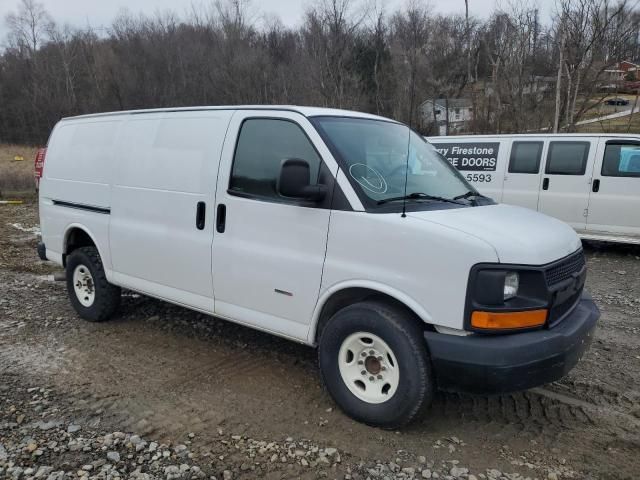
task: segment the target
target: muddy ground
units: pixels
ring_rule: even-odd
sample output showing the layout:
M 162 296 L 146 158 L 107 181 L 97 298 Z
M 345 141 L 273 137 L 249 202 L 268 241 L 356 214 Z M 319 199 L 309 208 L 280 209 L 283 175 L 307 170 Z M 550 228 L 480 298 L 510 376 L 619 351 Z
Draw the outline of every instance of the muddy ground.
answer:
M 405 430 L 390 433 L 355 423 L 339 411 L 319 386 L 315 350 L 133 293 L 126 293 L 117 318 L 105 324 L 90 324 L 79 319 L 69 304 L 64 283 L 50 280 L 57 268 L 36 259 L 37 219 L 36 205 L 0 206 L 0 474 L 11 478 L 17 467 L 34 476 L 43 464 L 76 478 L 85 462 L 94 463 L 86 475 L 105 468 L 104 461 L 124 478 L 130 478 L 136 456 L 115 463 L 105 457 L 104 434 L 121 431 L 168 447 L 167 462 L 184 463 L 174 446 L 189 446 L 188 462 L 198 462 L 197 477 L 187 464 L 177 475 L 149 467 L 149 478 L 435 478 L 638 478 L 640 471 L 640 248 L 610 245 L 585 245 L 589 268 L 587 286 L 603 312 L 594 343 L 579 365 L 564 380 L 520 394 L 493 397 L 439 394 L 426 416 Z M 79 454 L 56 447 L 34 457 L 24 439 L 47 434 L 37 422 L 57 422 L 58 444 L 72 442 L 65 425 L 78 425 L 85 436 L 96 439 Z M 122 440 L 125 450 L 135 446 Z

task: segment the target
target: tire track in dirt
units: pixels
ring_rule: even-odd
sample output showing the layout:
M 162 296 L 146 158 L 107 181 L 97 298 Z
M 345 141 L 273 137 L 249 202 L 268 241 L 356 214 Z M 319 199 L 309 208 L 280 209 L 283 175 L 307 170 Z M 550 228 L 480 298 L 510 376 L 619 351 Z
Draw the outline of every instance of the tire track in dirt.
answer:
M 462 419 L 466 422 L 472 422 L 488 426 L 494 426 L 511 429 L 534 436 L 554 437 L 558 432 L 585 427 L 595 427 L 613 435 L 636 435 L 640 447 L 640 420 L 631 411 L 632 403 L 617 404 L 613 402 L 607 405 L 595 404 L 575 396 L 555 392 L 547 388 L 537 388 L 528 391 L 509 395 L 487 397 L 445 393 L 438 397 L 433 408 L 435 415 L 443 415 L 450 419 Z
M 309 378 L 315 374 L 315 369 L 304 363 L 288 370 L 280 359 L 271 358 L 262 351 L 253 352 L 251 346 L 243 348 L 222 344 L 211 346 L 207 341 L 200 341 L 185 353 L 193 341 L 189 339 L 175 339 L 161 332 L 151 332 L 151 336 L 140 340 L 136 330 L 145 330 L 134 324 L 134 333 L 125 338 L 107 327 L 76 330 L 64 348 L 46 348 L 33 337 L 34 344 L 4 345 L 0 354 L 0 369 L 15 372 L 25 371 L 55 378 L 68 387 L 71 397 L 94 411 L 106 411 L 122 420 L 125 425 L 163 435 L 181 434 L 187 431 L 212 431 L 221 423 L 242 424 L 243 414 L 230 413 L 224 408 L 207 408 L 207 404 L 229 405 L 222 397 L 239 398 L 250 396 L 252 391 L 262 396 L 265 410 L 271 410 L 287 401 L 277 396 L 292 391 L 286 388 L 291 381 L 310 385 Z M 557 392 L 560 388 L 540 388 L 517 394 L 485 397 L 446 393 L 438 394 L 426 418 L 438 418 L 442 421 L 463 421 L 475 424 L 476 428 L 523 434 L 533 438 L 550 438 L 563 431 L 593 427 L 610 435 L 636 438 L 640 427 L 640 420 L 633 415 L 634 400 L 599 386 L 578 383 L 575 395 Z M 0 332 L 8 337 L 23 332 L 23 321 L 0 321 Z M 298 402 L 313 402 L 317 389 L 303 388 L 296 392 Z M 262 392 L 255 392 L 254 385 L 257 381 L 269 384 Z M 163 367 L 159 369 L 157 362 L 161 359 Z
M 628 412 L 635 404 L 634 399 L 607 390 L 602 387 L 585 384 L 576 384 L 583 398 L 598 399 L 596 403 L 546 389 L 538 389 L 516 395 L 492 397 L 472 397 L 463 395 L 441 394 L 433 408 L 438 414 L 483 423 L 508 425 L 533 434 L 539 434 L 550 427 L 566 428 L 577 423 L 597 425 L 603 420 L 628 432 L 638 428 L 639 420 Z M 274 359 L 265 358 L 262 352 L 253 354 L 244 349 L 231 349 L 227 348 L 209 350 L 205 363 L 198 362 L 182 380 L 173 382 L 172 388 L 178 389 L 202 382 L 224 385 L 238 378 L 248 379 L 262 377 L 276 370 L 284 372 L 284 367 L 272 364 Z M 29 349 L 25 344 L 16 349 L 6 344 L 0 357 L 0 365 L 3 369 L 28 370 L 45 367 L 41 373 L 51 373 L 53 369 L 60 369 L 58 352 Z M 93 359 L 93 363 L 102 365 L 101 370 L 117 383 L 119 378 L 126 378 L 125 383 L 143 383 L 145 379 L 153 378 L 154 367 L 143 362 L 136 362 L 136 368 L 130 368 L 129 362 L 110 362 L 108 358 Z M 20 320 L 5 320 L 0 323 L 0 336 L 7 336 L 24 328 L 25 322 Z M 73 348 L 65 350 L 62 356 L 67 356 L 67 364 L 81 365 L 83 353 Z M 101 357 L 99 350 L 94 353 Z
M 550 391 L 557 394 L 562 397 L 568 397 L 586 401 L 588 403 L 600 407 L 608 408 L 614 406 L 623 412 L 630 414 L 637 410 L 640 405 L 640 392 L 636 391 L 627 391 L 623 392 L 617 391 L 608 386 L 599 384 L 590 383 L 579 381 L 556 383 L 549 387 Z

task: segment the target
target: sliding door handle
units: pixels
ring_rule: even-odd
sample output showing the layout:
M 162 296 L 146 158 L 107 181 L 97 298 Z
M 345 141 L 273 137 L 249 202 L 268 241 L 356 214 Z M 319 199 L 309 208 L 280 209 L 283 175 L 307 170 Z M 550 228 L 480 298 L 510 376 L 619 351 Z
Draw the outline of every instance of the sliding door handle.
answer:
M 224 233 L 226 226 L 226 206 L 223 204 L 219 204 L 217 208 L 216 223 L 216 229 L 218 233 Z
M 206 206 L 205 202 L 202 202 L 202 201 L 197 203 L 196 218 L 196 226 L 198 230 L 203 230 L 205 226 L 206 210 Z
M 599 191 L 600 183 L 600 179 L 594 179 L 592 183 L 592 190 L 593 192 L 597 192 Z
M 547 177 L 545 177 L 543 181 L 543 185 L 542 186 L 543 190 L 548 190 L 549 186 L 549 178 Z

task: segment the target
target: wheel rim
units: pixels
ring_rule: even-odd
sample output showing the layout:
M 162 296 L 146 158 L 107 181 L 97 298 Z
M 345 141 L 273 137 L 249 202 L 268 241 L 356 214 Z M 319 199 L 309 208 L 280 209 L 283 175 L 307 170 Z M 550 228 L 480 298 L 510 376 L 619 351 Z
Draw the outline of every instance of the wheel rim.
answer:
M 356 397 L 365 402 L 373 404 L 383 403 L 392 398 L 398 387 L 400 375 L 398 362 L 394 353 L 387 343 L 376 335 L 365 332 L 358 332 L 348 336 L 342 343 L 339 353 L 339 370 L 343 381 L 348 388 Z
M 81 304 L 85 307 L 89 307 L 94 303 L 95 297 L 95 285 L 90 270 L 84 265 L 79 265 L 74 269 L 73 276 L 73 283 L 75 295 Z

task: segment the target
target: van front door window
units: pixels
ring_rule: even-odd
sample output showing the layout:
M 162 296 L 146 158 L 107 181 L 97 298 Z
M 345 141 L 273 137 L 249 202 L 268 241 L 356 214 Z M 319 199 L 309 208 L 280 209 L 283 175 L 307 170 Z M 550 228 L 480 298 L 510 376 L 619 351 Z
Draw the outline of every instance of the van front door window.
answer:
M 249 195 L 268 200 L 285 201 L 276 191 L 276 184 L 283 161 L 289 159 L 303 159 L 310 165 L 310 183 L 316 185 L 321 164 L 321 159 L 306 135 L 296 123 L 286 120 L 260 118 L 245 120 L 241 128 L 235 152 L 229 190 L 240 194 Z

